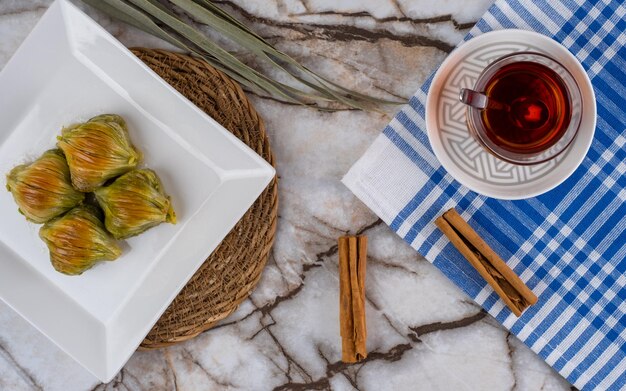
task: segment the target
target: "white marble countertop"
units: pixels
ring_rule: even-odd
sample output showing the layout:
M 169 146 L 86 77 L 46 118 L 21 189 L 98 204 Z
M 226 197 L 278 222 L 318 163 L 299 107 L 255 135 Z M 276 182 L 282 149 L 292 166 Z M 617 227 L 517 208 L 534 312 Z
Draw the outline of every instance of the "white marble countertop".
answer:
M 280 183 L 280 213 L 276 244 L 260 283 L 250 299 L 218 327 L 186 343 L 158 351 L 136 352 L 114 381 L 103 385 L 0 301 L 0 390 L 286 390 L 325 389 L 348 390 L 570 390 L 570 385 L 478 307 L 438 271 L 384 225 L 340 183 L 340 179 L 394 114 L 366 113 L 350 110 L 327 113 L 254 96 L 254 103 L 265 120 L 276 156 Z M 491 0 L 223 0 L 217 2 L 240 16 L 273 43 L 323 74 L 362 91 L 385 96 L 409 97 L 489 6 Z M 366 232 L 370 239 L 367 284 L 368 357 L 363 364 L 342 364 L 338 320 L 338 290 L 336 238 L 345 232 Z M 0 0 L 0 69 L 5 64 L 52 0 Z M 127 46 L 168 47 L 162 42 L 89 10 L 96 19 Z

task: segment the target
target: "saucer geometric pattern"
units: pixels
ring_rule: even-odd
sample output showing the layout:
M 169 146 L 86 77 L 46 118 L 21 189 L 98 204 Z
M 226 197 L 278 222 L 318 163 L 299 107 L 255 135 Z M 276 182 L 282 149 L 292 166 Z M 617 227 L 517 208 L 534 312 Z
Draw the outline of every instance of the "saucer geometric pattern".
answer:
M 473 88 L 480 74 L 490 63 L 503 56 L 514 52 L 527 51 L 539 52 L 546 54 L 540 47 L 515 42 L 504 42 L 493 45 L 488 45 L 468 54 L 465 58 L 461 59 L 447 77 L 437 103 L 437 125 L 443 145 L 447 153 L 453 156 L 459 167 L 466 173 L 479 179 L 503 186 L 533 181 L 547 174 L 558 164 L 570 150 L 566 149 L 562 154 L 551 160 L 541 164 L 526 166 L 514 165 L 501 160 L 487 152 L 478 144 L 468 131 L 466 120 L 466 105 L 459 101 L 459 92 L 461 88 Z
M 500 199 L 518 199 L 531 197 L 546 192 L 561 183 L 576 169 L 586 154 L 595 130 L 595 107 L 593 93 L 587 75 L 579 64 L 567 50 L 553 40 L 533 32 L 517 30 L 502 30 L 484 34 L 465 43 L 448 56 L 434 77 L 429 92 L 426 107 L 427 132 L 433 151 L 443 166 L 454 178 L 467 187 L 481 194 Z M 565 66 L 572 74 L 580 88 L 583 101 L 582 110 L 571 110 L 582 112 L 581 125 L 578 133 L 570 146 L 564 152 L 548 162 L 526 166 L 511 164 L 499 159 L 485 150 L 470 134 L 466 122 L 467 106 L 460 102 L 458 96 L 461 88 L 473 88 L 481 72 L 491 63 L 502 56 L 521 51 L 539 52 L 550 56 Z

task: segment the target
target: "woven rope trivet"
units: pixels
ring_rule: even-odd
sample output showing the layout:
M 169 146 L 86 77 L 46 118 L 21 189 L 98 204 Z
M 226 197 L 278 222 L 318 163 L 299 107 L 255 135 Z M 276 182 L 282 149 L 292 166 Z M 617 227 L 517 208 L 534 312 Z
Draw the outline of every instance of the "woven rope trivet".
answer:
M 253 205 L 195 274 L 167 309 L 141 344 L 141 348 L 152 349 L 164 347 L 193 338 L 233 312 L 250 293 L 258 281 L 269 255 L 275 234 L 277 214 L 277 182 L 275 178 Z M 136 48 L 131 51 L 171 85 L 273 165 L 274 161 L 263 123 L 238 84 L 205 62 L 185 55 L 159 50 Z

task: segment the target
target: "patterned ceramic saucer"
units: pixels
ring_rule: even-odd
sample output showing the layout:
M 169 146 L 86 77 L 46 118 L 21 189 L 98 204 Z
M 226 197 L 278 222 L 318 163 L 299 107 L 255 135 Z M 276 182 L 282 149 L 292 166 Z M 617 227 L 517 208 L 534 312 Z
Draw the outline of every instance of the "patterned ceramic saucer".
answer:
M 578 60 L 565 48 L 553 40 L 538 33 L 522 30 L 500 30 L 486 33 L 468 41 L 451 53 L 434 76 L 427 99 L 426 110 L 427 133 L 434 153 L 445 169 L 463 185 L 483 195 L 501 199 L 523 199 L 539 195 L 552 189 L 569 177 L 582 162 L 592 142 L 596 124 L 596 110 L 595 97 L 590 80 Z M 581 124 L 577 136 L 567 150 L 552 160 L 542 164 L 527 166 L 514 165 L 501 160 L 486 152 L 470 135 L 466 122 L 466 106 L 458 100 L 460 88 L 472 88 L 483 69 L 490 63 L 504 55 L 520 51 L 533 51 L 549 55 L 569 70 L 578 84 L 583 99 Z

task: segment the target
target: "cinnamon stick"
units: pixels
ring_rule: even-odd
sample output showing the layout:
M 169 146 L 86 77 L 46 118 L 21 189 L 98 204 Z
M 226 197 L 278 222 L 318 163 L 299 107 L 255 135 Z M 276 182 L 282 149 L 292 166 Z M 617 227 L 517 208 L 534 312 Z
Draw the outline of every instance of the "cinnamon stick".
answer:
M 482 276 L 502 299 L 515 315 L 519 317 L 527 307 L 537 302 L 537 297 L 523 282 L 452 207 L 434 222 L 459 251 Z
M 340 294 L 340 332 L 342 340 L 342 361 L 348 363 L 358 362 L 367 357 L 366 342 L 367 335 L 365 313 L 365 284 L 367 241 L 367 236 L 345 236 L 338 239 L 339 266 Z

